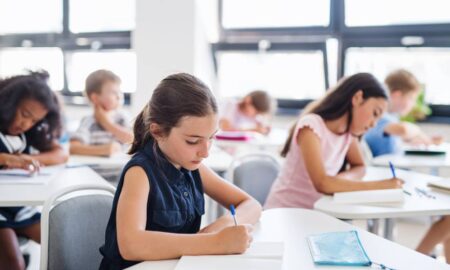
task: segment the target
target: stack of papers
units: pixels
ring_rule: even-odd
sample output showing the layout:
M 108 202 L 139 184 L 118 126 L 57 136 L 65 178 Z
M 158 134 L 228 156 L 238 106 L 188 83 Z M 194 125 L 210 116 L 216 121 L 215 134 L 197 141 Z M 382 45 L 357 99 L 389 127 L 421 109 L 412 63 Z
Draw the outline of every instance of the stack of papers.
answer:
M 254 242 L 244 254 L 232 255 L 193 256 L 183 256 L 179 261 L 175 269 L 176 270 L 208 270 L 212 269 L 219 270 L 242 270 L 252 269 L 265 270 L 281 270 L 282 266 L 284 249 L 284 244 L 281 242 Z
M 405 199 L 404 194 L 402 189 L 384 189 L 380 190 L 357 191 L 349 192 L 339 192 L 334 194 L 333 200 L 335 203 L 346 204 L 377 204 L 382 203 L 380 204 L 391 203 L 403 203 Z

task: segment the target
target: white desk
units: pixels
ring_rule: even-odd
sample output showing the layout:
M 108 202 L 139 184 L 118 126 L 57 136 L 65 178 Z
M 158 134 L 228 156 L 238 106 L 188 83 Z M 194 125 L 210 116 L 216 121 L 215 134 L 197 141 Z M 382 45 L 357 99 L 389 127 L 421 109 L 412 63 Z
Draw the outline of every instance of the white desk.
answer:
M 396 167 L 406 169 L 420 168 L 427 169 L 434 175 L 439 175 L 439 168 L 450 168 L 450 143 L 444 143 L 438 147 L 447 152 L 447 155 L 435 155 L 437 156 L 429 155 L 405 155 L 404 153 L 396 154 L 389 154 L 383 155 L 373 158 L 372 165 L 377 166 L 389 166 L 389 161 L 391 161 Z
M 303 209 L 272 209 L 263 212 L 260 222 L 256 227 L 254 237 L 255 241 L 283 241 L 285 244 L 285 252 L 284 256 L 283 269 L 287 270 L 308 269 L 324 269 L 342 270 L 369 269 L 363 267 L 359 268 L 351 267 L 321 266 L 315 266 L 312 260 L 306 239 L 308 235 L 335 231 L 358 230 L 361 241 L 369 257 L 372 261 L 382 263 L 389 267 L 396 269 L 406 269 L 410 270 L 419 269 L 448 269 L 448 266 L 429 257 L 360 229 L 349 224 L 338 220 L 319 212 Z M 164 261 L 144 262 L 129 268 L 129 270 L 171 270 L 175 268 L 177 260 L 168 260 Z M 210 269 L 215 269 L 212 265 Z
M 131 156 L 124 153 L 120 153 L 122 154 L 117 154 L 110 157 L 88 156 L 78 155 L 71 155 L 68 162 L 69 166 L 73 166 L 86 165 L 94 169 L 100 168 L 103 171 L 110 170 L 121 171 L 125 164 L 130 160 Z M 208 158 L 204 160 L 204 164 L 211 168 L 213 170 L 217 172 L 225 172 L 231 164 L 233 157 L 227 153 L 216 146 L 212 145 Z
M 103 186 L 111 186 L 109 183 L 91 169 L 87 167 L 80 167 L 78 168 L 67 168 L 63 169 L 51 177 L 47 183 L 39 184 L 0 184 L 0 206 L 34 206 L 43 205 L 47 198 L 57 191 L 70 186 L 96 185 Z
M 442 179 L 438 177 L 425 174 L 402 170 L 396 170 L 397 176 L 405 181 L 404 189 L 410 192 L 412 196 L 405 195 L 406 199 L 404 203 L 396 206 L 380 206 L 352 204 L 337 204 L 333 202 L 333 196 L 324 196 L 315 203 L 314 209 L 321 211 L 341 219 L 367 219 L 390 218 L 404 217 L 423 216 L 446 215 L 450 215 L 450 194 L 437 191 L 426 186 L 428 181 L 434 179 Z M 369 180 L 382 179 L 393 177 L 389 168 L 381 168 L 369 167 L 366 176 L 363 180 Z M 437 199 L 427 198 L 423 196 L 421 197 L 415 192 L 414 187 L 419 187 L 430 191 Z
M 278 149 L 283 146 L 288 136 L 288 130 L 283 129 L 275 128 L 267 135 L 263 135 L 258 133 L 252 133 L 252 138 L 248 140 L 244 141 L 222 140 L 217 139 L 215 142 L 216 145 L 220 147 L 251 147 L 256 148 L 260 150 L 274 148 Z

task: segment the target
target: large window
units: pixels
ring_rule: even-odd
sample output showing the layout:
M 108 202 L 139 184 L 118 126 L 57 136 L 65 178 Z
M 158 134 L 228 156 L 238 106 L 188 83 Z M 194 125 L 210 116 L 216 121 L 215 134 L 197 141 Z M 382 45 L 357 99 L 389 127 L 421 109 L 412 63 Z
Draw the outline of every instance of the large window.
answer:
M 276 51 L 264 52 L 252 51 L 248 52 L 244 51 L 222 51 L 217 54 L 217 59 L 219 67 L 218 72 L 218 76 L 220 87 L 220 95 L 224 97 L 241 96 L 247 92 L 258 89 L 266 90 L 274 97 L 280 99 L 315 99 L 321 96 L 325 90 L 324 56 L 323 51 L 318 50 L 314 51 Z
M 435 104 L 443 104 L 450 105 L 450 93 L 448 83 L 450 76 L 450 48 L 397 48 L 390 47 L 386 48 L 348 48 L 346 56 L 346 66 L 345 71 L 347 75 L 359 72 L 369 72 L 375 75 L 379 80 L 383 81 L 385 77 L 390 71 L 400 68 L 406 68 L 415 74 L 424 86 L 425 92 L 425 98 L 427 102 Z
M 130 30 L 134 29 L 135 21 L 135 2 L 127 0 L 70 0 L 70 24 L 70 30 L 75 33 L 90 32 L 122 31 Z
M 414 25 L 433 24 L 450 23 L 449 0 L 429 0 L 425 1 L 397 0 L 345 0 L 345 24 L 350 27 L 361 26 L 381 26 L 404 25 Z
M 0 73 L 2 77 L 6 77 L 19 74 L 23 74 L 29 70 L 36 70 L 43 69 L 49 72 L 50 76 L 49 85 L 56 90 L 62 90 L 64 85 L 63 66 L 63 55 L 60 48 L 8 48 L 6 49 L 0 50 Z
M 84 82 L 87 75 L 97 69 L 109 69 L 118 74 L 122 80 L 122 89 L 125 93 L 125 100 L 129 102 L 129 93 L 134 92 L 136 88 L 136 63 L 135 54 L 130 50 L 131 44 L 131 31 L 135 26 L 135 0 L 98 0 L 94 1 L 80 0 L 40 0 L 36 1 L 22 0 L 13 1 L 9 0 L 0 0 L 0 77 L 8 76 L 22 73 L 26 70 L 33 70 L 46 69 L 50 74 L 50 83 L 53 89 L 60 91 L 63 95 L 72 96 L 80 96 L 84 88 Z
M 104 51 L 102 52 L 78 52 L 68 55 L 68 73 L 69 89 L 72 91 L 83 91 L 85 86 L 85 79 L 90 73 L 98 69 L 103 69 L 106 67 L 118 75 L 121 79 L 121 90 L 125 93 L 130 93 L 135 91 L 136 87 L 136 58 L 134 52 L 124 51 Z
M 224 28 L 234 29 L 257 28 L 280 28 L 297 27 L 320 26 L 324 27 L 329 25 L 330 21 L 330 0 L 247 0 L 243 1 L 229 0 L 224 0 L 222 6 L 223 13 L 222 23 Z
M 61 32 L 63 28 L 62 19 L 63 17 L 62 0 L 41 0 L 37 1 L 23 0 L 0 0 L 0 34 L 35 33 L 42 33 L 47 32 L 54 33 Z

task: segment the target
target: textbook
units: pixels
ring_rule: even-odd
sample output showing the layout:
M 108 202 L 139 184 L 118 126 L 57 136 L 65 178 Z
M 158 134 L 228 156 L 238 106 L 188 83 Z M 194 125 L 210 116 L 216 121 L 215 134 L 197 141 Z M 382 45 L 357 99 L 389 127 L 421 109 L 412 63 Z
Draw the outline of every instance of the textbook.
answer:
M 213 255 L 191 256 L 182 256 L 174 270 L 207 270 L 211 269 L 220 270 L 228 270 L 232 269 L 234 270 L 247 269 L 270 270 L 281 270 L 282 266 L 284 249 L 284 243 L 280 242 L 253 242 L 245 253 L 233 255 Z
M 379 190 L 356 191 L 348 192 L 339 192 L 334 194 L 333 199 L 334 203 L 347 204 L 375 204 L 398 203 L 403 203 L 405 199 L 405 195 L 402 189 L 383 189 Z

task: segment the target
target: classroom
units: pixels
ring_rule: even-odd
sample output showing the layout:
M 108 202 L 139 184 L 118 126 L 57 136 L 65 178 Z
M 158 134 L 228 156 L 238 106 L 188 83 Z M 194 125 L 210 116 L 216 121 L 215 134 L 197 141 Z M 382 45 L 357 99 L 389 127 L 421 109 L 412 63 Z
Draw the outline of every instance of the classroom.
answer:
M 447 82 L 450 77 L 450 6 L 447 0 L 162 0 L 0 0 L 0 270 L 116 269 L 198 270 L 247 269 L 270 270 L 319 269 L 450 269 L 450 93 Z

